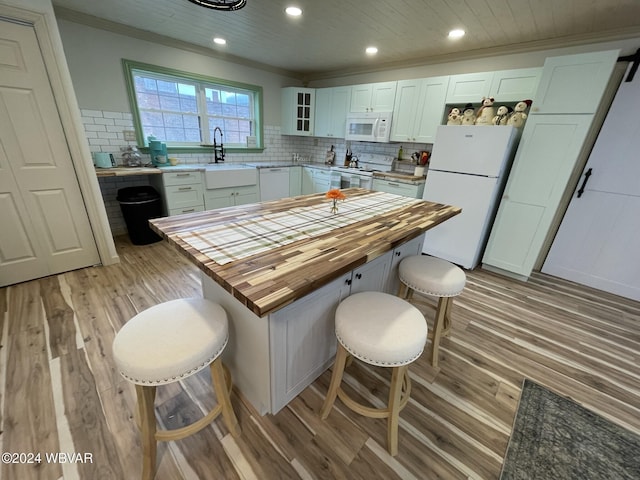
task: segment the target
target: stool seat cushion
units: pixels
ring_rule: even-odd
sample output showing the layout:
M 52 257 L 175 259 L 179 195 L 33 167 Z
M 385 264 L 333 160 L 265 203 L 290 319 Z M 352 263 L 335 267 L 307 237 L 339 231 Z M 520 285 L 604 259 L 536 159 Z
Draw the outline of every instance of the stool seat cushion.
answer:
M 446 297 L 457 296 L 463 291 L 466 281 L 466 276 L 463 270 L 457 266 L 445 260 L 431 256 L 419 255 L 408 257 L 402 260 L 398 269 L 400 280 L 410 288 L 418 292 L 440 297 Z
M 220 305 L 202 298 L 188 298 L 175 300 L 156 305 L 140 313 L 129 320 L 117 334 L 113 344 L 113 353 L 116 364 L 122 376 L 133 383 L 141 385 L 161 385 L 171 383 L 187 377 L 206 367 L 221 354 L 228 341 L 228 324 L 226 312 Z
M 355 357 L 369 364 L 386 367 L 408 365 L 421 355 L 427 339 L 427 324 L 423 315 L 416 307 L 396 296 L 378 292 L 362 292 L 351 295 L 339 304 L 335 317 L 335 329 L 337 338 L 347 351 Z

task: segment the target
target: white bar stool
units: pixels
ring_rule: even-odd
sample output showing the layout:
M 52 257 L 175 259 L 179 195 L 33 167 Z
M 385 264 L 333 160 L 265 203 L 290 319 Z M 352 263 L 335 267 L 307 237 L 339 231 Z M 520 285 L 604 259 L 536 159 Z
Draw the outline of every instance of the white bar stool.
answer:
M 362 292 L 350 296 L 340 303 L 335 313 L 335 330 L 338 341 L 337 353 L 329 389 L 320 414 L 322 419 L 327 419 L 337 395 L 348 408 L 364 416 L 375 418 L 387 418 L 387 445 L 389 453 L 395 457 L 398 450 L 398 432 L 399 412 L 406 404 L 410 396 L 411 384 L 407 366 L 421 355 L 427 339 L 427 325 L 423 315 L 417 308 L 396 296 L 378 292 Z M 355 401 L 340 387 L 346 362 L 350 355 L 370 365 L 393 368 L 387 407 L 382 409 L 365 406 Z
M 462 293 L 466 282 L 466 276 L 463 270 L 457 266 L 443 259 L 424 255 L 409 256 L 402 260 L 398 268 L 400 283 L 398 297 L 411 301 L 414 291 L 431 296 L 439 297 L 431 336 L 432 342 L 432 357 L 431 362 L 433 367 L 438 367 L 438 351 L 441 337 L 449 334 L 451 326 L 451 308 L 454 297 Z M 433 308 L 434 306 L 425 302 L 424 304 Z
M 221 414 L 228 429 L 234 437 L 241 433 L 230 400 L 231 380 L 228 370 L 223 365 L 220 356 L 228 341 L 228 322 L 226 312 L 220 305 L 201 298 L 190 298 L 170 301 L 152 307 L 131 318 L 117 334 L 113 343 L 114 358 L 119 371 L 124 378 L 135 384 L 137 397 L 138 423 L 142 437 L 143 459 L 142 480 L 151 480 L 155 477 L 157 441 L 179 440 L 200 431 Z M 210 365 L 213 386 L 217 397 L 217 405 L 206 415 L 192 424 L 174 430 L 157 430 L 154 403 L 157 386 L 177 382 L 198 372 Z

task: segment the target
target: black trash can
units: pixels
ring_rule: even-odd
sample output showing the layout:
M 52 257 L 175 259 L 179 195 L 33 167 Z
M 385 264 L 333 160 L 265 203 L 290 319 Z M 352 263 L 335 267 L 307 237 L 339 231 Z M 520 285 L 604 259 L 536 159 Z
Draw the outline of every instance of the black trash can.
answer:
M 150 186 L 138 186 L 119 189 L 117 193 L 117 199 L 119 202 L 131 242 L 136 245 L 147 245 L 161 240 L 161 237 L 152 231 L 148 223 L 149 219 L 157 218 L 162 216 L 162 205 L 160 196 L 156 190 Z

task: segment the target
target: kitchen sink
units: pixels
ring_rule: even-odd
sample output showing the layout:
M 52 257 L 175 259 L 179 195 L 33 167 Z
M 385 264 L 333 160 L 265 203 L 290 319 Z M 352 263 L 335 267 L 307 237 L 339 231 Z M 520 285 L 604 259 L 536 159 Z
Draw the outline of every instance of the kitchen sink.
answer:
M 251 166 L 238 164 L 210 164 L 205 166 L 205 188 L 210 189 L 244 186 L 245 185 L 256 185 L 258 181 L 257 173 L 257 169 Z

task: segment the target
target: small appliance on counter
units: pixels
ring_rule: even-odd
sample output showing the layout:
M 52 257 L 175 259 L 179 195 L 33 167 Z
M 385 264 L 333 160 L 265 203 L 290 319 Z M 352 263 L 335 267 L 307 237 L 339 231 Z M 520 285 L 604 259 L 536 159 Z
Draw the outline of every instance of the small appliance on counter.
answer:
M 157 140 L 155 136 L 151 135 L 148 137 L 149 147 L 149 153 L 151 157 L 152 164 L 157 167 L 168 166 L 168 157 L 166 143 Z
M 98 152 L 93 152 L 92 155 L 94 164 L 96 168 L 111 168 L 116 166 L 115 160 L 112 154 L 108 153 Z

